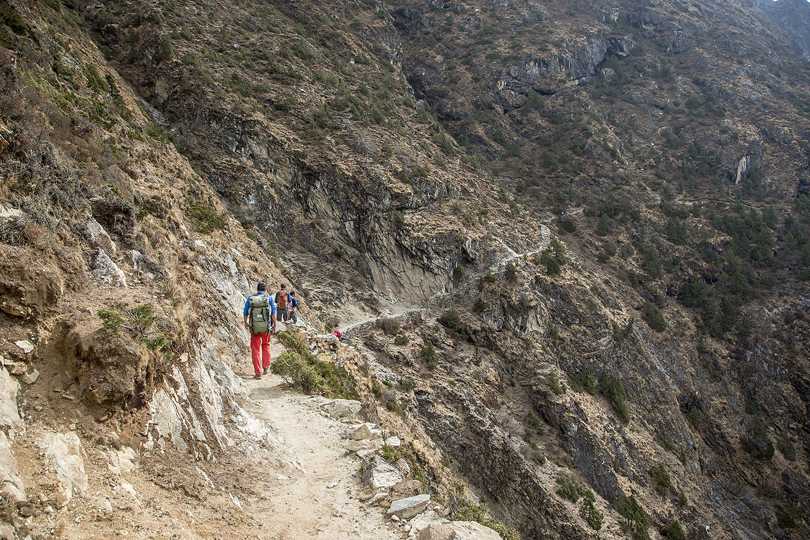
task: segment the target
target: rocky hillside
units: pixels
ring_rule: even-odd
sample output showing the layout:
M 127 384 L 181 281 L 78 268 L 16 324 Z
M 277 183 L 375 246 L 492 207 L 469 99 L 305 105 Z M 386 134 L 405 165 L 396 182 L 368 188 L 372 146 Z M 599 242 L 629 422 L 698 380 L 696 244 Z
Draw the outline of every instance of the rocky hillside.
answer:
M 439 496 L 456 518 L 490 525 L 507 538 L 802 538 L 810 534 L 810 361 L 810 179 L 807 161 L 810 108 L 804 3 L 729 1 L 343 1 L 303 2 L 14 0 L 0 2 L 0 267 L 2 339 L 0 461 L 4 497 L 1 518 L 24 534 L 55 534 L 48 508 L 68 522 L 84 499 L 58 490 L 49 456 L 67 452 L 103 462 L 110 447 L 135 449 L 143 463 L 182 463 L 187 453 L 217 484 L 240 453 L 274 444 L 244 407 L 244 388 L 233 372 L 245 368 L 246 335 L 240 323 L 240 303 L 257 279 L 291 282 L 303 294 L 309 331 L 349 324 L 351 371 L 370 419 L 409 437 L 408 456 L 424 488 Z M 193 466 L 155 466 L 144 483 L 173 487 L 171 504 L 190 510 L 195 486 L 181 481 Z M 268 536 L 268 531 L 240 529 L 237 505 L 217 516 L 218 498 L 204 495 L 211 521 L 229 520 L 230 534 Z M 209 537 L 217 528 L 204 523 L 193 534 Z M 249 487 L 228 482 L 230 496 Z

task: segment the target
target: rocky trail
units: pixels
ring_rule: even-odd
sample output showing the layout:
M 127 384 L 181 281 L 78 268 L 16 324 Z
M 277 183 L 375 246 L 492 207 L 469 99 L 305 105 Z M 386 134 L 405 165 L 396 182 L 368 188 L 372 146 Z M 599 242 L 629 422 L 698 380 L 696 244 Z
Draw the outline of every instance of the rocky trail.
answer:
M 540 253 L 548 247 L 552 239 L 552 234 L 550 228 L 542 224 L 540 232 L 540 241 L 533 249 L 520 253 L 515 252 L 509 245 L 499 238 L 495 238 L 506 250 L 506 257 L 496 262 L 489 270 L 495 272 L 502 270 L 510 263 L 515 260 L 527 258 Z
M 273 375 L 248 382 L 249 394 L 253 401 L 250 410 L 256 417 L 272 425 L 285 450 L 294 460 L 294 467 L 286 474 L 280 474 L 267 468 L 267 474 L 272 476 L 265 492 L 261 494 L 250 512 L 262 523 L 263 537 L 274 539 L 322 539 L 349 538 L 377 540 L 401 538 L 401 534 L 392 530 L 380 509 L 366 506 L 361 502 L 360 484 L 358 480 L 359 460 L 347 453 L 345 433 L 350 427 L 328 416 L 320 407 L 325 404 L 322 398 L 305 396 L 285 389 L 280 378 Z M 285 349 L 274 340 L 272 348 L 273 357 L 277 358 Z M 255 466 L 261 469 L 264 465 L 258 461 Z

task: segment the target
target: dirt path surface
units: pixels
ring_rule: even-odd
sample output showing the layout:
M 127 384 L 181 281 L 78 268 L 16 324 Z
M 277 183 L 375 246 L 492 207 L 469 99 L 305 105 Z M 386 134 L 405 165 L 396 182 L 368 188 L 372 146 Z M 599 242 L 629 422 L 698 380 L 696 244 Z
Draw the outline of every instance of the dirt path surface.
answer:
M 343 435 L 348 426 L 327 416 L 317 408 L 324 400 L 320 398 L 301 395 L 284 389 L 281 379 L 275 376 L 266 376 L 259 380 L 251 380 L 248 384 L 252 401 L 251 412 L 274 427 L 286 450 L 298 464 L 283 475 L 268 471 L 274 478 L 253 509 L 245 509 L 263 523 L 261 537 L 275 540 L 322 539 L 354 539 L 381 540 L 401 538 L 400 534 L 388 528 L 382 509 L 367 506 L 359 500 L 361 488 L 358 480 L 359 460 L 347 454 Z M 284 349 L 274 340 L 272 347 L 273 359 L 277 358 Z

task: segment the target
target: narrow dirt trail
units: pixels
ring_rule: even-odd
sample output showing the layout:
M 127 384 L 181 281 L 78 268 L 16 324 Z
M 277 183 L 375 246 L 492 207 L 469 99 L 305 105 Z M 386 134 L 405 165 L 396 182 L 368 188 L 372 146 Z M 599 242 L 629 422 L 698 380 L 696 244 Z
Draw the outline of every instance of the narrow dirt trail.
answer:
M 398 539 L 402 536 L 389 527 L 380 508 L 368 507 L 359 499 L 361 490 L 358 474 L 360 464 L 357 458 L 346 452 L 344 434 L 348 426 L 325 415 L 318 407 L 325 400 L 295 393 L 284 388 L 282 380 L 276 376 L 266 376 L 259 380 L 252 380 L 247 383 L 253 403 L 250 411 L 258 418 L 272 425 L 288 453 L 300 466 L 280 474 L 268 470 L 269 479 L 266 490 L 249 512 L 262 523 L 262 538 L 277 540 L 322 539 L 338 540 L 342 539 L 379 540 Z M 285 349 L 274 340 L 271 352 L 274 359 Z

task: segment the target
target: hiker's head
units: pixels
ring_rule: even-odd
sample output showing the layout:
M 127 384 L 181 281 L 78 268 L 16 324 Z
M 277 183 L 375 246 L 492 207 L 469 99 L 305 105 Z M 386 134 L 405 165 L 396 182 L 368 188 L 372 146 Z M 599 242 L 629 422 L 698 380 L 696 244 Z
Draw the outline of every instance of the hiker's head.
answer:
M 281 289 L 284 290 L 286 289 L 286 284 L 281 284 Z
M 293 290 L 289 292 L 290 296 L 295 296 L 296 292 Z
M 257 287 L 257 291 L 260 292 L 265 292 L 266 288 L 266 285 L 262 282 L 258 282 Z

